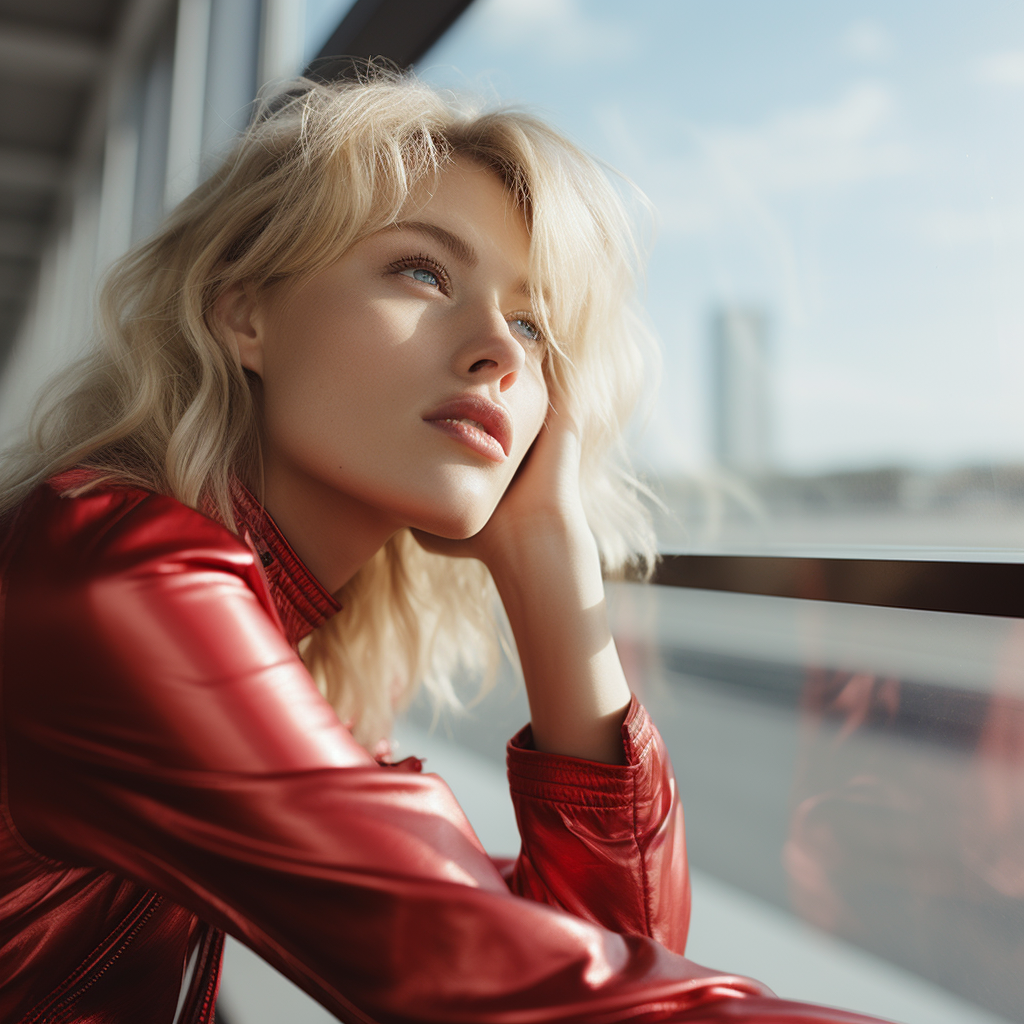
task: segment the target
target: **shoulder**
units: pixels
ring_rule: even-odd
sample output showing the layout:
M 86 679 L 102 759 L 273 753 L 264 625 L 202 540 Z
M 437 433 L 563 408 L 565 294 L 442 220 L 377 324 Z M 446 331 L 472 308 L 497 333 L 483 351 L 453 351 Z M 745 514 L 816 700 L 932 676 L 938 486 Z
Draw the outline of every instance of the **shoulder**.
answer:
M 15 620 L 26 618 L 35 629 L 58 629 L 67 634 L 117 629 L 130 609 L 155 601 L 166 609 L 171 604 L 195 606 L 197 592 L 209 592 L 211 600 L 228 592 L 247 593 L 274 619 L 271 600 L 254 550 L 219 523 L 173 498 L 131 484 L 83 479 L 77 472 L 49 479 L 30 494 L 8 525 L 2 571 L 7 642 Z
M 167 568 L 215 568 L 245 576 L 255 568 L 255 553 L 223 525 L 171 497 L 135 485 L 100 479 L 88 470 L 72 470 L 45 481 L 29 496 L 10 522 L 13 571 L 29 562 L 37 579 L 55 571 L 67 583 L 86 577 L 115 575 L 156 562 Z
M 4 679 L 36 679 L 64 694 L 68 681 L 89 679 L 95 691 L 137 697 L 137 681 L 158 670 L 168 678 L 215 678 L 283 659 L 289 655 L 255 551 L 219 523 L 167 495 L 112 481 L 83 483 L 63 475 L 41 484 L 21 506 L 6 541 L 10 556 L 0 578 L 0 650 L 7 670 Z
M 4 729 L 20 743 L 21 756 L 42 764 L 56 750 L 80 763 L 113 765 L 203 767 L 269 763 L 260 748 L 310 761 L 310 738 L 284 722 L 287 717 L 328 731 L 339 724 L 283 635 L 255 551 L 219 523 L 174 499 L 139 487 L 93 480 L 85 491 L 80 484 L 59 476 L 38 487 L 21 507 L 0 610 Z

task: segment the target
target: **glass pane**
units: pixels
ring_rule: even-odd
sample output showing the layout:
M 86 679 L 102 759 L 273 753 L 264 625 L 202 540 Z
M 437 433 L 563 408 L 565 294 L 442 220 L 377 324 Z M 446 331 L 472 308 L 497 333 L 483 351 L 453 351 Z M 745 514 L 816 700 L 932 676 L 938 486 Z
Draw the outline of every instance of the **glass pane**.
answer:
M 990 1024 L 1024 1018 L 1024 621 L 888 609 L 616 583 L 608 588 L 616 640 L 631 686 L 653 714 L 670 751 L 686 813 L 688 849 L 694 871 L 694 915 L 687 955 L 714 968 L 751 974 L 785 997 L 838 1005 L 910 1024 Z M 516 831 L 490 822 L 507 805 L 500 768 L 490 796 L 480 792 L 487 774 L 476 769 L 462 782 L 458 758 L 404 726 L 398 730 L 402 752 L 428 755 L 428 770 L 442 771 L 494 853 L 511 853 Z M 529 716 L 521 690 L 502 684 L 452 730 L 460 744 L 501 762 L 504 742 Z M 418 705 L 411 717 L 422 728 L 430 725 L 430 709 Z
M 659 211 L 646 305 L 665 346 L 665 375 L 651 424 L 635 444 L 638 458 L 656 478 L 672 510 L 659 527 L 666 550 L 967 552 L 965 557 L 995 558 L 1024 544 L 1024 287 L 1024 5 L 1002 1 L 905 0 L 899 4 L 848 0 L 825 4 L 811 0 L 655 0 L 626 6 L 615 0 L 478 0 L 421 64 L 426 79 L 530 106 L 635 180 Z

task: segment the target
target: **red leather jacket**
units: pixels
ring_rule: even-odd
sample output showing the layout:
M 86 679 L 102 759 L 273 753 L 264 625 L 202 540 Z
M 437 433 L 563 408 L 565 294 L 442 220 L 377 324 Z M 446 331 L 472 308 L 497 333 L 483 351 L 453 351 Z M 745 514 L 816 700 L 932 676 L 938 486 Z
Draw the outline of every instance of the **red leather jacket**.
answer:
M 337 609 L 252 499 L 239 495 L 243 539 L 169 497 L 111 484 L 74 496 L 85 476 L 71 472 L 37 489 L 5 525 L 0 543 L 2 658 L 0 681 L 0 1021 L 164 1024 L 212 1020 L 223 930 L 235 935 L 345 1021 L 541 1024 L 545 1022 L 693 1021 L 856 1022 L 867 1018 L 776 1000 L 756 982 L 703 969 L 682 957 L 690 908 L 682 820 L 668 758 L 653 724 L 635 701 L 623 728 L 626 766 L 611 766 L 533 752 L 526 729 L 509 745 L 509 776 L 523 840 L 522 852 L 505 878 L 487 857 L 446 785 L 437 776 L 378 764 L 339 723 L 294 652 L 297 641 Z

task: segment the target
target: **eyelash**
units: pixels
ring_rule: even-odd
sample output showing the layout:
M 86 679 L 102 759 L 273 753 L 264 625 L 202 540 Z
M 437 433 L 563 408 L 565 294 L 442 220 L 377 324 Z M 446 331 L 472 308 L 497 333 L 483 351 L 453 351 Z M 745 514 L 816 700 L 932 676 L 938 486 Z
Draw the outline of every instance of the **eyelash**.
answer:
M 445 267 L 433 258 L 423 253 L 404 257 L 389 264 L 388 270 L 396 273 L 410 269 L 421 268 L 429 271 L 437 277 L 441 292 L 446 295 L 451 295 L 451 284 L 450 277 Z M 534 345 L 542 345 L 546 341 L 543 332 L 532 316 L 521 312 L 514 312 L 510 316 L 508 321 L 510 325 L 516 320 L 520 320 L 530 325 L 537 332 L 537 337 L 533 339 L 524 339 Z
M 445 267 L 431 257 L 423 254 L 404 257 L 390 264 L 388 269 L 395 272 L 418 268 L 428 270 L 437 277 L 441 290 L 446 295 L 450 294 L 451 284 L 449 275 Z
M 536 333 L 536 338 L 525 338 L 530 344 L 540 346 L 545 343 L 545 337 L 540 327 L 530 315 L 523 313 L 516 312 L 511 314 L 508 321 L 510 325 L 516 321 L 521 321 L 529 325 Z

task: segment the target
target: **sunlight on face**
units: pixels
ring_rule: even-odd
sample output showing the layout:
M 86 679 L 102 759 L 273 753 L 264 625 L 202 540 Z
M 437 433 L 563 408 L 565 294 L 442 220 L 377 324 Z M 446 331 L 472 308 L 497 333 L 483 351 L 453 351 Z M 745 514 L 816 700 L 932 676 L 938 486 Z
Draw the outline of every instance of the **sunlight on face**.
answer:
M 308 280 L 271 291 L 258 304 L 259 345 L 245 363 L 262 377 L 267 506 L 277 516 L 284 506 L 315 502 L 357 507 L 392 530 L 408 525 L 449 538 L 469 537 L 485 525 L 544 421 L 548 398 L 542 367 L 545 347 L 531 311 L 527 277 L 530 238 L 522 215 L 513 205 L 496 173 L 461 157 L 442 173 L 433 189 L 410 202 L 397 223 L 358 242 L 336 263 Z

